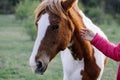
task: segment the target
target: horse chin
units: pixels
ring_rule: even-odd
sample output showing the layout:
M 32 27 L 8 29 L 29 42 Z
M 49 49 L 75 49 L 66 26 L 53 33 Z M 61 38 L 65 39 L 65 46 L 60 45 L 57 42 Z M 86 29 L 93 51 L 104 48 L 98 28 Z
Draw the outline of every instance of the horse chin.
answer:
M 36 72 L 36 74 L 43 75 L 44 75 L 45 72 Z

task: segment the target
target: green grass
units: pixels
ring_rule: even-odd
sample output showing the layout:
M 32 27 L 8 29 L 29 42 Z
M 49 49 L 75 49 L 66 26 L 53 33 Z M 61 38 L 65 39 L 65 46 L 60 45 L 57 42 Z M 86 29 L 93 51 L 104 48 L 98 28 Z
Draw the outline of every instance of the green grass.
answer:
M 40 76 L 33 73 L 32 72 L 30 68 L 28 63 L 30 55 L 31 55 L 32 49 L 34 42 L 30 40 L 29 36 L 26 33 L 24 29 L 18 21 L 17 23 L 13 15 L 7 15 L 9 16 L 4 15 L 0 15 L 0 80 L 58 80 L 62 80 L 62 67 L 60 62 L 60 58 L 58 56 L 56 61 L 56 59 L 52 61 L 52 62 L 49 66 L 47 71 L 44 76 Z M 55 68 L 51 65 L 56 65 Z M 58 78 L 59 76 L 59 79 Z
M 110 41 L 115 44 L 117 45 L 120 41 L 120 35 L 119 30 L 120 32 L 120 27 L 116 22 L 112 21 L 111 22 L 111 23 L 104 24 L 100 25 L 101 28 L 107 36 L 109 40 Z M 119 64 L 111 59 L 109 59 L 108 63 L 104 71 L 103 78 L 103 80 L 116 80 L 116 75 L 118 67 Z
M 20 22 L 16 21 L 14 16 L 12 15 L 0 15 L 0 80 L 62 80 L 63 76 L 61 60 L 59 54 L 50 64 L 47 70 L 43 76 L 34 74 L 31 70 L 28 63 L 30 55 L 31 55 L 33 44 L 34 46 L 34 42 L 30 40 L 30 38 L 26 33 L 24 29 L 21 25 Z M 101 27 L 105 33 L 106 33 L 110 40 L 111 41 L 115 42 L 116 44 L 118 43 L 120 39 L 120 35 L 119 33 L 120 27 L 114 23 L 115 24 L 109 25 L 101 25 Z M 108 64 L 105 69 L 104 73 L 103 78 L 102 80 L 115 80 L 115 75 L 117 70 L 117 66 L 118 64 L 112 60 L 109 60 Z

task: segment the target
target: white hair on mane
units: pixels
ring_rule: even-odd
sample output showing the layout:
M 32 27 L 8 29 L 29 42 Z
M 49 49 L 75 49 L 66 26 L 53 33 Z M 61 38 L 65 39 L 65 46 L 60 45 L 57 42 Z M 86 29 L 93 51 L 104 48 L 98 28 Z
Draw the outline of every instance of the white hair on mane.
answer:
M 66 19 L 66 17 L 64 9 L 63 9 L 61 4 L 61 0 L 43 0 L 38 6 L 35 11 L 35 19 L 37 19 L 41 14 L 41 12 L 47 9 L 50 9 L 48 10 L 58 16 L 62 17 Z

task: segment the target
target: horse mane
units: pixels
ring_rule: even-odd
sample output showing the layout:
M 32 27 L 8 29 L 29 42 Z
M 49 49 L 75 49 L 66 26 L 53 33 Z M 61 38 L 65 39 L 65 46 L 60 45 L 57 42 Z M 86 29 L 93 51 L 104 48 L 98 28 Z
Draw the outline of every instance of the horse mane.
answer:
M 47 9 L 52 13 L 53 13 L 58 16 L 61 17 L 65 18 L 66 20 L 66 17 L 64 9 L 63 9 L 61 4 L 61 0 L 43 0 L 38 6 L 35 11 L 35 21 L 37 21 L 37 19 L 42 15 L 40 14 L 44 11 L 47 11 Z
M 43 11 L 47 11 L 47 9 L 52 13 L 56 15 L 65 19 L 67 19 L 67 16 L 65 11 L 62 6 L 61 1 L 62 0 L 43 0 L 38 6 L 35 11 L 35 22 L 36 24 Z M 79 11 L 79 9 L 76 4 L 75 6 L 73 6 L 78 13 Z M 77 2 L 77 1 L 76 0 L 76 2 Z

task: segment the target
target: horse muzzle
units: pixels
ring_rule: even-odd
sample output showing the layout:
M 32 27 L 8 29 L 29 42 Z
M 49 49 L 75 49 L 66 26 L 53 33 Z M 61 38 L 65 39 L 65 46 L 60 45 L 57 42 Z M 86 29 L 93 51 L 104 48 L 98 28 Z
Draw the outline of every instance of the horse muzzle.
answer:
M 36 66 L 37 66 L 35 70 L 35 73 L 42 75 L 43 75 L 47 68 L 47 65 L 46 64 L 42 64 L 42 62 L 40 61 L 38 61 Z

